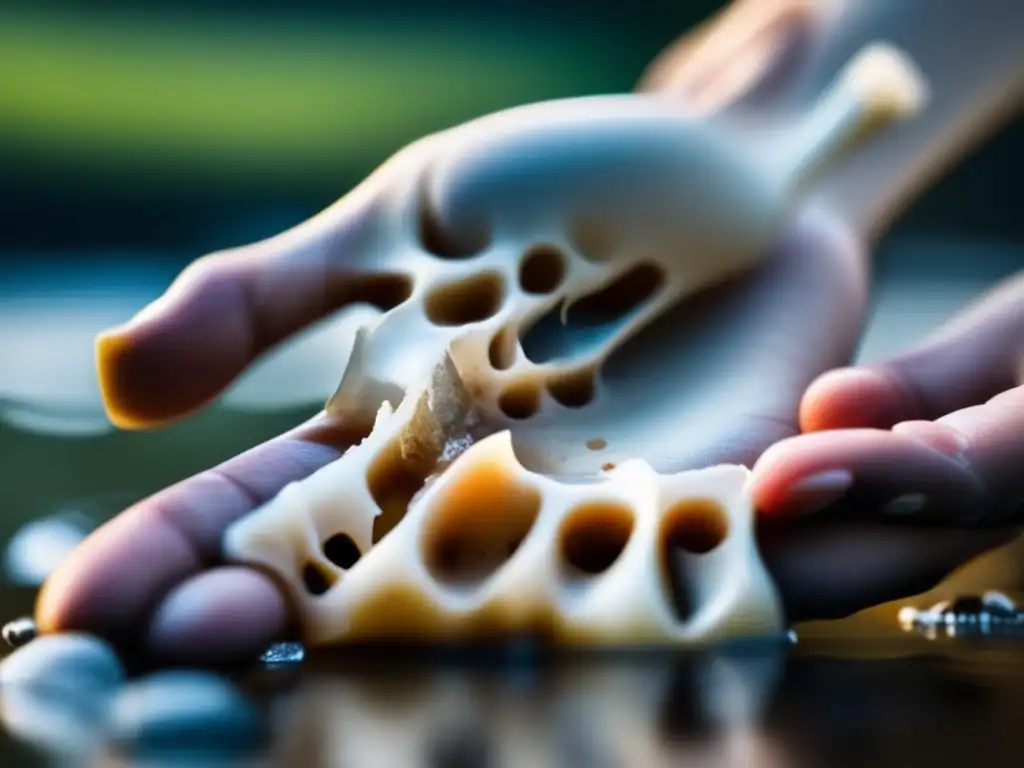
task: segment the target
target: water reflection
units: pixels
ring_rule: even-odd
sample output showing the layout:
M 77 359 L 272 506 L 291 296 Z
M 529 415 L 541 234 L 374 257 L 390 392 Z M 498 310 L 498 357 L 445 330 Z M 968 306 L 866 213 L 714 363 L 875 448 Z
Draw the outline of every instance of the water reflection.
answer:
M 306 765 L 333 766 L 571 766 L 599 768 L 675 765 L 691 759 L 741 765 L 763 739 L 756 726 L 776 686 L 784 661 L 785 648 L 760 646 L 755 650 L 711 653 L 693 656 L 530 664 L 529 675 L 518 665 L 436 666 L 371 659 L 332 665 L 330 674 L 306 675 L 299 685 L 278 758 Z
M 567 766 L 583 768 L 639 768 L 684 765 L 733 766 L 871 765 L 923 764 L 912 759 L 916 754 L 934 760 L 946 754 L 1008 756 L 1018 750 L 1011 723 L 1024 712 L 1024 671 L 1006 674 L 1008 660 L 977 656 L 960 667 L 927 658 L 862 661 L 812 657 L 786 659 L 784 648 L 640 661 L 561 664 L 536 670 L 532 688 L 513 683 L 505 670 L 419 667 L 398 662 L 353 662 L 303 677 L 282 722 L 283 739 L 274 755 L 276 761 L 329 768 L 345 766 Z M 974 674 L 973 667 L 999 666 L 1000 675 Z M 1020 664 L 1024 654 L 1018 649 L 1006 652 Z
M 216 757 L 219 765 L 256 766 L 459 768 L 567 767 L 572 768 L 656 768 L 679 765 L 724 766 L 891 766 L 913 764 L 1014 764 L 1020 753 L 1019 722 L 1024 713 L 1024 645 L 958 647 L 951 643 L 944 647 L 927 644 L 932 655 L 906 655 L 907 645 L 894 647 L 886 657 L 868 660 L 833 657 L 827 647 L 798 655 L 783 645 L 732 648 L 692 655 L 610 659 L 584 656 L 563 661 L 441 663 L 409 656 L 315 655 L 301 665 L 242 676 L 237 683 L 246 698 L 218 694 L 232 706 L 207 707 L 213 714 L 206 724 L 200 707 L 186 707 L 179 712 L 192 734 L 192 750 L 178 762 L 166 755 L 159 765 L 205 765 Z M 110 731 L 97 723 L 85 729 L 54 708 L 30 707 L 3 691 L 4 727 L 16 738 L 48 739 L 66 755 L 74 743 L 91 754 L 113 754 L 110 745 L 96 745 L 95 734 Z M 227 722 L 251 720 L 251 701 L 269 721 L 272 744 L 258 755 L 228 761 L 217 731 Z M 175 726 L 168 706 L 160 705 L 160 734 L 168 739 Z M 0 743 L 0 758 L 11 748 Z

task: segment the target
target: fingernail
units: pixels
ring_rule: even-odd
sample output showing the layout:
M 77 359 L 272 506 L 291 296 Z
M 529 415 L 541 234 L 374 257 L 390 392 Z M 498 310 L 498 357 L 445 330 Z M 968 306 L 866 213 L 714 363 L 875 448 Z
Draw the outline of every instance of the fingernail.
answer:
M 786 515 L 805 515 L 819 511 L 836 502 L 849 490 L 853 483 L 853 474 L 847 470 L 835 469 L 808 476 L 791 486 L 786 495 L 782 510 Z
M 924 494 L 918 493 L 912 493 L 899 496 L 891 500 L 881 507 L 880 511 L 882 515 L 894 517 L 906 517 L 920 513 L 927 505 L 928 500 Z

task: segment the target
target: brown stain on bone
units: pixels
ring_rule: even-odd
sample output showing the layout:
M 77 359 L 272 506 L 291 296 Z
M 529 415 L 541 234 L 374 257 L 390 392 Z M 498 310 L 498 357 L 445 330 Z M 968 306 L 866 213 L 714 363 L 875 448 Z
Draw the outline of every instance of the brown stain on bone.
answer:
M 434 498 L 422 528 L 422 556 L 427 570 L 436 581 L 447 586 L 477 586 L 491 576 L 516 552 L 531 530 L 539 514 L 543 498 L 539 490 L 514 477 L 500 464 L 492 461 L 475 465 L 472 471 L 454 480 Z

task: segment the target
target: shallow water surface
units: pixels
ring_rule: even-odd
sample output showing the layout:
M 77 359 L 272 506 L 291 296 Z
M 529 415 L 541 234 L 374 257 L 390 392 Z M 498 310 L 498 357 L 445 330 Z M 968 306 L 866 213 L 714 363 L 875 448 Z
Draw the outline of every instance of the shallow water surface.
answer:
M 199 765 L 344 767 L 475 768 L 542 766 L 581 768 L 640 768 L 676 765 L 797 767 L 801 766 L 1020 765 L 1024 708 L 1024 639 L 979 642 L 933 641 L 908 634 L 900 639 L 849 644 L 816 642 L 737 647 L 691 654 L 618 658 L 577 656 L 555 661 L 448 654 L 444 656 L 312 654 L 302 664 L 237 673 L 234 678 L 269 726 L 268 745 L 238 760 L 211 760 L 201 752 L 144 763 L 121 760 L 115 765 L 195 766 Z M 53 755 L 9 732 L 0 738 L 0 764 L 30 767 L 57 764 Z M 62 765 L 96 765 L 99 758 L 84 758 L 90 733 L 82 731 L 82 756 L 64 749 Z M 9 720 L 9 691 L 0 691 L 0 709 Z M 37 721 L 49 717 L 45 711 L 33 713 Z

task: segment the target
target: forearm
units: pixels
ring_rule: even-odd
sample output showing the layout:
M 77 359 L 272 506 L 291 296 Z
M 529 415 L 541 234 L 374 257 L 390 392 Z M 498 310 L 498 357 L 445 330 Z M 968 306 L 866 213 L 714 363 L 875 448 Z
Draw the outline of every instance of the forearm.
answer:
M 893 128 L 825 176 L 816 190 L 821 200 L 867 237 L 877 235 L 901 209 L 1019 108 L 1024 90 L 1024 3 L 1019 0 L 741 0 L 654 63 L 641 88 L 673 92 L 710 110 L 756 113 L 777 117 L 806 108 L 848 59 L 865 44 L 882 39 L 902 48 L 915 60 L 930 84 L 930 102 L 920 117 Z

